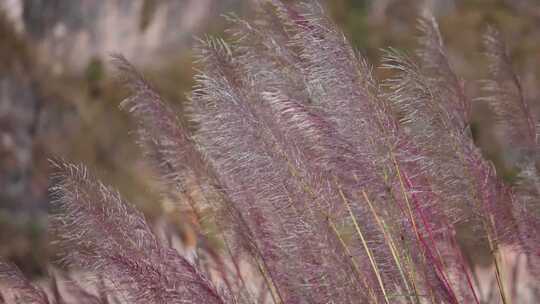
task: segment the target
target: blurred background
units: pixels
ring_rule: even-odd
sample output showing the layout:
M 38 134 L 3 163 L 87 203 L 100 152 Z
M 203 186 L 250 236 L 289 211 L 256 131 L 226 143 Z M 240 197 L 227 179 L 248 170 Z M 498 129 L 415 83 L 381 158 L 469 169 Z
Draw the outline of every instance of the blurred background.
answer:
M 0 0 L 0 257 L 14 262 L 29 276 L 39 276 L 46 272 L 46 263 L 55 257 L 55 248 L 49 244 L 52 237 L 47 230 L 49 168 L 47 159 L 53 157 L 84 163 L 105 182 L 113 185 L 152 220 L 161 213 L 158 197 L 153 189 L 151 172 L 141 160 L 141 152 L 129 131 L 134 128 L 117 106 L 128 93 L 119 85 L 109 61 L 111 53 L 120 53 L 137 66 L 171 104 L 181 112 L 185 95 L 191 88 L 194 71 L 191 49 L 194 36 L 206 34 L 222 34 L 226 23 L 220 14 L 233 13 L 250 18 L 250 0 Z M 540 81 L 540 3 L 535 0 L 329 0 L 324 3 L 354 45 L 377 66 L 382 49 L 390 46 L 412 52 L 416 42 L 416 19 L 424 9 L 432 10 L 438 18 L 451 60 L 455 68 L 468 82 L 466 87 L 471 96 L 480 96 L 476 80 L 485 77 L 487 71 L 482 54 L 482 34 L 488 23 L 501 29 L 510 45 L 514 64 L 534 109 L 538 110 Z M 475 102 L 473 130 L 475 138 L 487 156 L 494 161 L 507 180 L 513 181 L 512 156 L 501 152 L 496 130 L 485 105 Z M 376 74 L 384 79 L 384 72 L 377 70 Z

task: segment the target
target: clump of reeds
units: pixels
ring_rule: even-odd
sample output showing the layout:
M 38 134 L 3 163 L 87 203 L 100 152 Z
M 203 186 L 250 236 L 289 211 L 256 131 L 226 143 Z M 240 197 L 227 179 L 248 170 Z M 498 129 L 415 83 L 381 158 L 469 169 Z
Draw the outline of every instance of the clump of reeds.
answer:
M 82 165 L 53 162 L 58 174 L 54 176 L 53 197 L 60 212 L 52 221 L 66 249 L 65 263 L 95 275 L 91 282 L 97 294 L 75 284 L 71 291 L 82 295 L 72 303 L 260 303 L 482 303 L 471 266 L 466 261 L 456 239 L 458 225 L 467 225 L 478 239 L 490 245 L 499 302 L 514 303 L 513 294 L 508 294 L 499 247 L 504 245 L 526 255 L 534 273 L 539 271 L 540 231 L 537 125 L 498 32 L 489 30 L 485 38 L 491 78 L 485 82 L 485 96 L 501 124 L 508 125 L 508 137 L 521 154 L 519 183 L 507 185 L 475 145 L 470 131 L 471 103 L 478 99 L 467 95 L 463 82 L 450 65 L 436 21 L 430 17 L 421 17 L 418 53 L 409 56 L 393 49 L 386 51 L 382 68 L 391 69 L 393 77 L 381 82 L 373 77 L 371 65 L 355 51 L 317 3 L 286 4 L 278 1 L 260 1 L 256 20 L 251 23 L 230 15 L 229 40 L 211 37 L 199 40 L 197 48 L 199 71 L 189 104 L 193 127 L 185 125 L 135 69 L 120 55 L 114 58 L 133 94 L 120 105 L 137 121 L 137 138 L 160 177 L 164 197 L 180 193 L 198 216 L 202 208 L 211 208 L 217 215 L 218 237 L 226 246 L 216 254 L 213 270 L 203 267 L 198 256 L 181 255 L 155 234 L 145 219 L 116 192 L 93 178 Z M 22 278 L 16 269 L 2 263 L 0 280 L 11 289 L 0 301 L 20 303 L 63 303 L 61 290 L 47 294 Z M 251 273 L 247 276 L 240 264 L 250 264 Z

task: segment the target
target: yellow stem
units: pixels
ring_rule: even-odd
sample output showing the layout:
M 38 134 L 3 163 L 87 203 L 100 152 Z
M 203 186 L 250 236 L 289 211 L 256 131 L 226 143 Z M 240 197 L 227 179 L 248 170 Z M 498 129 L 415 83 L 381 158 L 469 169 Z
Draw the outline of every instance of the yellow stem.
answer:
M 403 269 L 402 264 L 394 242 L 392 236 L 388 233 L 386 224 L 384 222 L 378 215 L 374 208 L 372 203 L 367 194 L 363 189 L 362 194 L 365 200 L 368 204 L 372 213 L 375 218 L 377 223 L 382 231 L 386 241 L 391 251 L 391 253 L 398 269 L 399 269 L 400 275 L 404 283 L 407 290 L 407 294 L 412 295 L 412 293 Z M 418 294 L 416 289 L 416 287 L 414 293 L 416 300 L 418 304 L 419 302 Z
M 374 259 L 373 255 L 367 244 L 366 240 L 362 232 L 354 214 L 353 213 L 349 203 L 342 190 L 341 187 L 338 187 L 339 193 L 349 212 L 356 230 L 361 240 L 363 246 L 367 254 L 374 272 L 377 278 L 379 284 L 384 296 L 386 304 L 389 304 L 389 300 L 385 289 L 384 284 L 377 266 Z

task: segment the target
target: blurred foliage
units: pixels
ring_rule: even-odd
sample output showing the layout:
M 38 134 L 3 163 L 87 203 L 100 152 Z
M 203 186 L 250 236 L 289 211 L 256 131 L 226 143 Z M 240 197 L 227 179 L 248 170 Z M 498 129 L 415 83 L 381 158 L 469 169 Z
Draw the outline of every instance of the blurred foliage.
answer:
M 13 69 L 15 64 L 19 62 L 26 63 L 30 63 L 31 59 L 30 51 L 25 42 L 13 29 L 9 21 L 0 9 L 0 70 L 4 73 Z
M 538 37 L 540 33 L 540 17 L 532 11 L 530 15 L 510 5 L 508 1 L 496 0 L 458 0 L 452 5 L 435 13 L 439 21 L 443 35 L 451 56 L 462 56 L 470 66 L 466 67 L 457 62 L 458 71 L 468 76 L 477 76 L 485 73 L 485 69 L 478 69 L 484 60 L 480 53 L 482 46 L 482 35 L 488 25 L 492 25 L 502 30 L 512 47 L 512 58 L 518 69 L 523 69 L 530 57 L 537 59 L 538 45 Z M 335 0 L 328 3 L 330 9 L 337 23 L 346 33 L 355 46 L 374 63 L 378 62 L 381 48 L 394 47 L 410 51 L 415 46 L 416 28 L 416 20 L 422 10 L 425 1 L 407 1 L 385 0 L 380 2 L 389 3 L 383 12 L 378 12 L 374 1 L 364 0 Z
M 90 60 L 85 71 L 85 76 L 88 88 L 88 94 L 92 97 L 99 97 L 101 90 L 102 83 L 104 79 L 105 75 L 104 66 L 102 62 L 99 58 L 95 57 Z
M 143 5 L 143 7 L 141 11 L 141 15 L 140 19 L 139 30 L 144 32 L 148 27 L 151 23 L 156 11 L 158 5 L 158 1 L 156 0 L 144 0 Z
M 349 1 L 339 0 L 330 2 L 330 7 L 336 22 L 340 27 L 348 32 L 352 43 L 360 49 L 368 49 L 372 44 L 369 40 L 370 26 L 368 21 L 369 9 L 369 2 L 364 0 L 354 1 Z
M 18 264 L 24 272 L 41 275 L 46 273 L 44 266 L 48 261 L 48 256 L 49 248 L 48 239 L 44 233 L 46 230 L 46 223 L 43 219 L 29 215 L 14 215 L 0 209 L 0 245 L 0 256 Z

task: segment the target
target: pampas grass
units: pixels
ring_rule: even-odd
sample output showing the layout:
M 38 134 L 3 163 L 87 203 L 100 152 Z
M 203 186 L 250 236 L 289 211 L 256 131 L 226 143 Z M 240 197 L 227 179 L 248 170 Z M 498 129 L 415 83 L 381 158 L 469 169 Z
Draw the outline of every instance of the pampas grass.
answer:
M 84 166 L 58 161 L 51 163 L 58 173 L 53 176 L 52 198 L 59 211 L 51 223 L 60 236 L 59 244 L 65 249 L 64 265 L 86 272 L 86 283 L 72 283 L 70 289 L 56 287 L 63 276 L 55 275 L 48 293 L 24 279 L 13 265 L 0 264 L 1 287 L 5 287 L 0 303 L 65 303 L 65 293 L 85 295 L 72 298 L 71 303 L 487 303 L 473 267 L 467 262 L 456 238 L 459 226 L 466 225 L 477 240 L 489 243 L 494 281 L 489 303 L 517 303 L 521 298 L 507 282 L 508 266 L 501 257 L 502 245 L 516 255 L 523 254 L 533 273 L 538 273 L 540 218 L 536 122 L 511 64 L 501 36 L 491 28 L 485 37 L 491 75 L 481 99 L 466 95 L 463 81 L 450 64 L 436 21 L 430 15 L 419 19 L 419 49 L 412 56 L 393 49 L 386 50 L 382 67 L 392 71 L 392 77 L 381 82 L 372 75 L 373 67 L 351 47 L 343 33 L 329 19 L 320 5 L 311 1 L 294 4 L 273 0 L 259 2 L 254 23 L 229 15 L 228 39 L 208 37 L 199 40 L 196 49 L 198 69 L 195 86 L 189 97 L 189 117 L 195 127 L 187 126 L 125 58 L 115 55 L 114 62 L 133 94 L 120 105 L 136 121 L 136 138 L 158 174 L 164 198 L 182 195 L 199 221 L 204 209 L 212 209 L 219 230 L 216 234 L 224 248 L 204 251 L 213 262 L 204 266 L 201 249 L 189 254 L 173 249 L 122 196 L 93 177 Z M 497 121 L 509 127 L 508 139 L 520 139 L 521 173 L 518 184 L 506 184 L 476 146 L 470 132 L 471 104 L 479 100 L 488 101 L 497 115 Z

